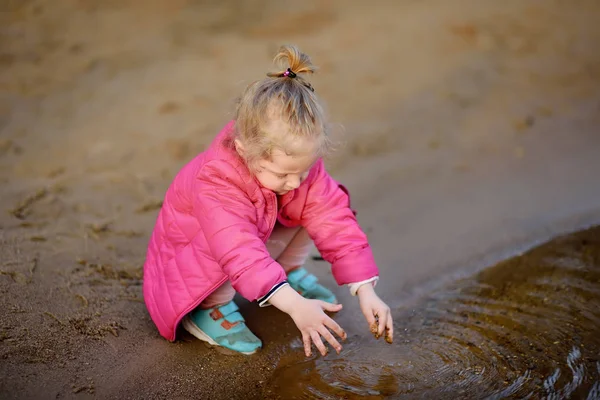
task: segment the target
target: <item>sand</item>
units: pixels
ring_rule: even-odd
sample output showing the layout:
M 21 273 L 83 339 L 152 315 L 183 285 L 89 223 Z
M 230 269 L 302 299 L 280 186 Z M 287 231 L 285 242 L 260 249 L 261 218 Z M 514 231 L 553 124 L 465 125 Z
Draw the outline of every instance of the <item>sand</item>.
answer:
M 245 85 L 271 70 L 271 58 L 281 43 L 296 43 L 322 68 L 312 82 L 324 102 L 342 145 L 328 163 L 331 173 L 351 190 L 359 221 L 368 234 L 384 277 L 376 289 L 394 310 L 406 307 L 426 291 L 518 252 L 552 236 L 600 222 L 600 54 L 598 50 L 600 6 L 596 1 L 414 1 L 310 1 L 291 3 L 268 1 L 57 1 L 4 1 L 0 7 L 0 170 L 0 398 L 261 398 L 270 393 L 268 379 L 299 333 L 287 315 L 239 300 L 249 325 L 266 343 L 262 353 L 252 358 L 226 356 L 183 333 L 175 344 L 161 339 L 146 312 L 141 293 L 142 266 L 147 243 L 164 191 L 177 170 L 206 146 L 232 115 L 233 101 Z M 356 302 L 344 287 L 334 289 L 346 308 L 335 319 L 352 335 L 370 335 Z M 331 287 L 335 286 L 325 263 L 312 261 L 307 265 Z

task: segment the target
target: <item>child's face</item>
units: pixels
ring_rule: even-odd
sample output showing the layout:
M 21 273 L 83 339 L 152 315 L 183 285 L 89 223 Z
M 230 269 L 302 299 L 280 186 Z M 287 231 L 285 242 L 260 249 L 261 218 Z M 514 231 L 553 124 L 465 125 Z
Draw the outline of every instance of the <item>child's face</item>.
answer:
M 273 150 L 270 160 L 264 159 L 259 161 L 255 173 L 256 177 L 263 187 L 271 190 L 277 194 L 282 195 L 299 187 L 308 175 L 310 169 L 318 159 L 314 154 L 314 143 L 299 143 L 300 151 L 293 155 L 287 155 L 284 151 L 277 149 Z

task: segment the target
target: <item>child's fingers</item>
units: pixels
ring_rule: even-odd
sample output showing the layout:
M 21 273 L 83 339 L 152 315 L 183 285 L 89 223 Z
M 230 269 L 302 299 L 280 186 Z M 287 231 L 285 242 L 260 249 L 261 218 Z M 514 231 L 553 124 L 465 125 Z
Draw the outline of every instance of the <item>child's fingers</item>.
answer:
M 343 347 L 340 344 L 334 337 L 328 329 L 323 325 L 318 330 L 322 337 L 334 348 L 337 353 L 338 355 Z
M 320 352 L 322 356 L 326 356 L 327 354 L 327 350 L 321 339 L 319 332 L 315 330 L 311 331 L 310 336 L 311 337 L 313 342 L 317 348 Z
M 370 309 L 364 309 L 363 312 L 363 314 L 370 328 L 371 327 L 376 323 L 374 312 L 374 311 Z
M 385 310 L 381 312 L 378 312 L 378 334 L 380 337 L 383 336 L 386 324 L 388 319 L 389 313 L 387 310 Z
M 366 319 L 369 326 L 369 329 L 372 334 L 376 337 L 377 337 L 377 320 L 375 314 L 376 313 L 372 310 L 370 309 L 364 313 Z
M 342 305 L 340 304 L 335 304 L 322 301 L 320 301 L 320 304 L 323 310 L 333 312 L 337 312 L 341 310 L 342 309 Z
M 307 333 L 302 332 L 302 335 L 305 353 L 306 357 L 310 357 L 311 355 L 311 339 L 310 335 L 306 334 Z
M 330 329 L 336 334 L 343 340 L 346 340 L 347 336 L 345 331 L 339 326 L 339 324 L 329 317 L 325 319 L 324 324 L 326 327 Z
M 393 342 L 393 322 L 391 313 L 388 313 L 388 316 L 386 326 L 386 334 L 385 338 L 386 342 L 391 343 Z

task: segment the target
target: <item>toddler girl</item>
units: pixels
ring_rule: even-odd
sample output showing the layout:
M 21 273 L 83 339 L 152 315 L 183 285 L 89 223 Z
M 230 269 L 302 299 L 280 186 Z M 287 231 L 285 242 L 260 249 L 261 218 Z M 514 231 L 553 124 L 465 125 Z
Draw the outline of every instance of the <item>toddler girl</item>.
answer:
M 181 169 L 168 189 L 149 243 L 144 269 L 143 292 L 147 308 L 161 335 L 174 342 L 179 324 L 198 339 L 245 354 L 253 354 L 263 345 L 248 328 L 233 299 L 236 292 L 250 301 L 257 301 L 260 306 L 272 305 L 291 316 L 302 335 L 306 355 L 310 356 L 313 343 L 323 356 L 327 353 L 322 337 L 339 353 L 341 346 L 332 332 L 344 340 L 347 334 L 323 311 L 336 312 L 342 308 L 331 291 L 320 284 L 317 278 L 303 267 L 313 242 L 324 259 L 331 263 L 333 276 L 339 285 L 348 284 L 352 295 L 358 296 L 361 309 L 376 338 L 386 333 L 386 340 L 391 342 L 393 335 L 392 319 L 389 308 L 374 292 L 378 271 L 370 246 L 353 213 L 346 190 L 326 172 L 322 158 L 330 149 L 324 114 L 312 87 L 300 74 L 312 73 L 315 69 L 308 56 L 293 46 L 283 46 L 274 61 L 285 63 L 288 67 L 248 86 L 239 100 L 234 120 L 227 124 L 209 147 Z

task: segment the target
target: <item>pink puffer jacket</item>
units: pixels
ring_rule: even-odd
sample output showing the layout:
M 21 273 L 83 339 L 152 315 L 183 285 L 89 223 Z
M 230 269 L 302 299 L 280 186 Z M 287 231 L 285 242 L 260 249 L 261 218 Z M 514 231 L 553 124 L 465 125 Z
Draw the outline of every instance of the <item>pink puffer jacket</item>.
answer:
M 365 280 L 379 274 L 366 236 L 360 228 L 351 209 L 346 191 L 326 172 L 322 159 L 317 162 L 299 188 L 281 197 L 279 213 L 276 194 L 260 185 L 231 146 L 234 124 L 233 120 L 227 124 L 208 149 L 189 162 L 177 175 L 167 191 L 149 242 L 144 268 L 143 293 L 147 308 L 161 335 L 170 341 L 175 341 L 178 322 L 224 282 L 230 280 L 234 289 L 249 301 L 254 301 L 268 293 L 273 286 L 285 280 L 286 275 L 282 267 L 270 257 L 265 244 L 277 220 L 288 227 L 302 225 L 306 229 L 324 259 L 331 263 L 333 276 L 339 285 Z

